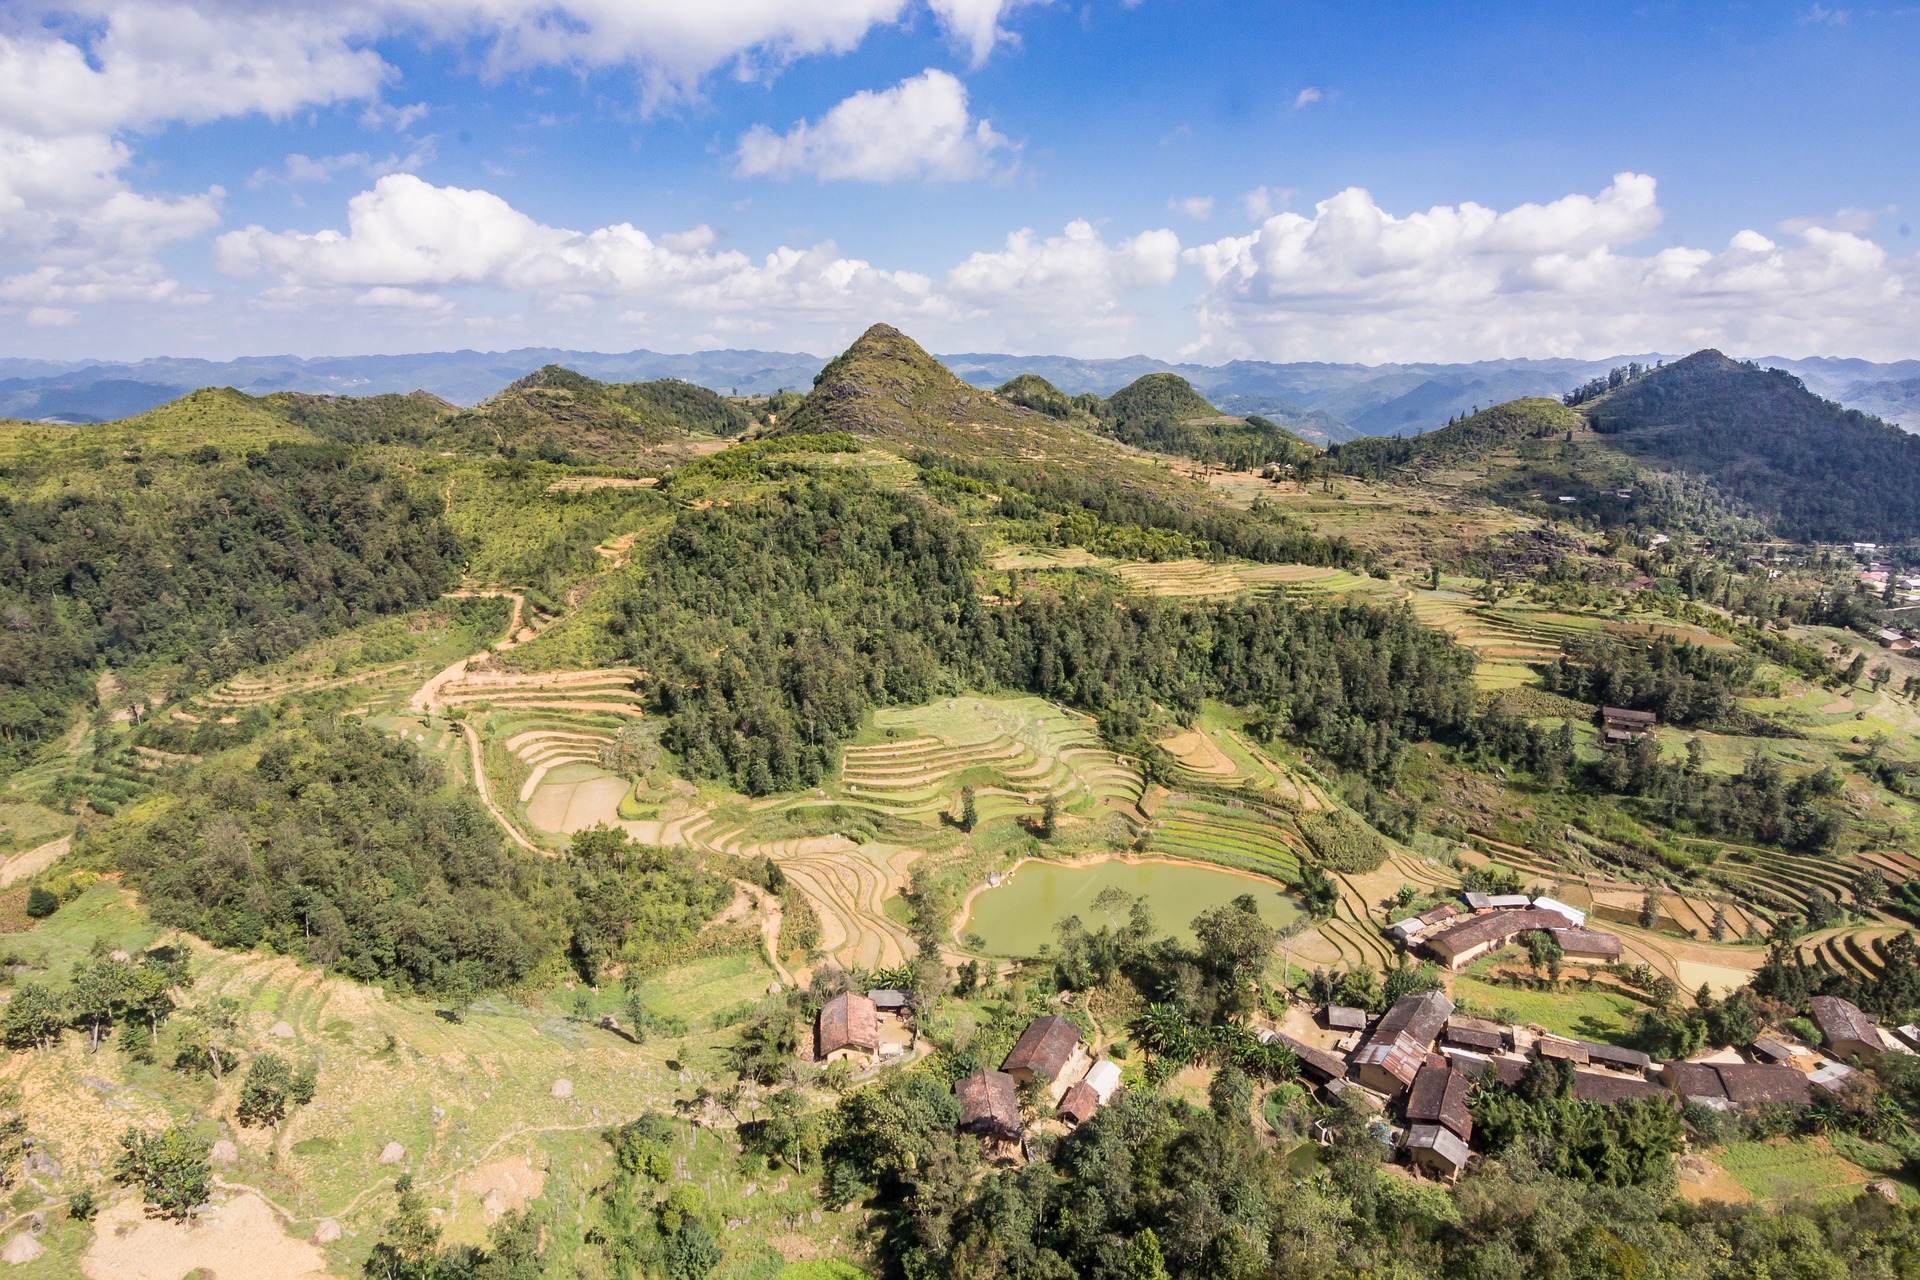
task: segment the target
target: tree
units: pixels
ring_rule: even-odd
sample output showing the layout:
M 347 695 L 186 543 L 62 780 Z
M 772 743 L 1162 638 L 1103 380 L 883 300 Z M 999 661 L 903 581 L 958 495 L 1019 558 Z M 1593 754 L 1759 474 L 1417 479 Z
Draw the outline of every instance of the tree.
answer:
M 150 1044 L 157 1046 L 159 1028 L 177 1008 L 171 992 L 185 984 L 186 977 L 185 964 L 167 961 L 151 955 L 129 974 L 123 1000 L 123 1011 L 127 1016 L 147 1021 L 150 1034 Z
M 1648 891 L 1643 896 L 1638 915 L 1639 926 L 1644 929 L 1653 929 L 1659 917 L 1659 898 L 1656 892 Z
M 204 1064 L 212 1073 L 217 1083 L 222 1080 L 227 1067 L 239 1059 L 230 1046 L 231 1037 L 238 1027 L 240 1006 L 236 998 L 210 995 L 205 1001 L 189 1010 L 187 1016 L 195 1026 L 198 1048 L 204 1055 Z
M 289 1063 L 277 1053 L 264 1053 L 255 1057 L 250 1064 L 242 1085 L 236 1115 L 242 1126 L 275 1127 L 284 1119 L 295 1089 L 295 1076 Z M 305 1086 L 307 1100 L 311 1098 L 312 1085 L 310 1079 Z
M 18 985 L 0 1017 L 0 1028 L 9 1047 L 45 1049 L 57 1044 L 61 1031 L 68 1023 L 68 1010 L 65 1002 L 41 983 L 26 981 Z
M 27 915 L 32 918 L 43 919 L 52 915 L 60 907 L 60 899 L 52 891 L 40 886 L 36 886 L 29 890 L 25 908 Z
M 1527 934 L 1525 943 L 1531 966 L 1536 973 L 1546 969 L 1551 980 L 1557 983 L 1565 951 L 1549 931 L 1536 930 Z
M 116 1158 L 114 1174 L 117 1181 L 140 1186 L 146 1204 L 167 1216 L 188 1221 L 197 1207 L 206 1201 L 211 1187 L 210 1142 L 174 1125 L 156 1132 L 145 1132 L 129 1127 L 120 1138 L 122 1153 Z
M 1717 904 L 1709 928 L 1709 935 L 1711 940 L 1717 942 L 1725 940 L 1728 929 L 1728 924 L 1725 904 Z
M 127 964 L 109 959 L 97 959 L 91 962 L 76 962 L 68 992 L 68 1001 L 74 1020 L 86 1026 L 89 1033 L 90 1052 L 97 1052 L 102 1035 L 122 1008 L 132 985 L 132 971 Z
M 960 814 L 958 825 L 963 832 L 971 833 L 977 822 L 977 810 L 974 786 L 968 784 L 961 787 L 960 794 Z
M 1861 906 L 1869 908 L 1877 907 L 1886 901 L 1888 890 L 1885 873 L 1876 867 L 1868 867 L 1859 873 L 1854 883 L 1854 897 Z
M 1142 1228 L 1129 1243 L 1125 1257 L 1125 1280 L 1171 1280 L 1157 1236 L 1151 1228 Z
M 424 1200 L 414 1189 L 411 1175 L 402 1175 L 396 1182 L 397 1203 L 395 1213 L 383 1226 L 382 1234 L 364 1265 L 364 1275 L 382 1280 L 434 1280 L 438 1272 L 440 1227 L 435 1224 Z
M 1056 832 L 1059 808 L 1059 800 L 1050 792 L 1043 800 L 1038 832 L 1040 838 L 1048 840 L 1053 839 Z

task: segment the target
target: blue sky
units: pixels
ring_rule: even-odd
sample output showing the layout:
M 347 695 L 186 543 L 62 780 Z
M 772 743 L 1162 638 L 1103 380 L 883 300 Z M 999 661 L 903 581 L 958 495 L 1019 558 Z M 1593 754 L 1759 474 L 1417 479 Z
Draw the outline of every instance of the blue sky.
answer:
M 1920 8 L 1798 5 L 1395 5 L 993 0 L 226 0 L 9 0 L 0 24 L 0 354 L 54 357 L 356 352 L 518 346 L 835 349 L 876 318 L 896 322 L 937 349 L 1326 360 L 1460 359 L 1723 347 L 1748 354 L 1920 357 L 1920 181 L 1912 140 L 1920 137 Z

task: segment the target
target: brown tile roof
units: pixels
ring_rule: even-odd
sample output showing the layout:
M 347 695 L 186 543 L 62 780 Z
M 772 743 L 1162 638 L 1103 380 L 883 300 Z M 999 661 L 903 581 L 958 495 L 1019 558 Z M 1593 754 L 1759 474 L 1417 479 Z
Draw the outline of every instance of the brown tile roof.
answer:
M 1048 1015 L 1034 1020 L 1027 1027 L 1001 1066 L 1003 1072 L 1027 1071 L 1045 1076 L 1051 1081 L 1057 1080 L 1082 1040 L 1080 1030 L 1062 1016 Z
M 1512 1088 L 1518 1086 L 1524 1077 L 1528 1063 L 1522 1060 L 1501 1056 L 1483 1058 L 1477 1061 L 1460 1055 L 1452 1059 L 1455 1068 L 1472 1079 L 1476 1079 L 1489 1070 L 1493 1071 L 1495 1080 L 1503 1087 Z
M 1406 1118 L 1411 1123 L 1433 1123 L 1442 1125 L 1465 1139 L 1471 1139 L 1472 1123 L 1467 1104 L 1470 1083 L 1466 1075 L 1449 1067 L 1427 1066 L 1419 1072 L 1409 1093 L 1406 1105 Z
M 1807 1076 L 1793 1067 L 1785 1066 L 1738 1064 L 1720 1064 L 1717 1069 L 1729 1100 L 1738 1105 L 1755 1105 L 1779 1103 L 1804 1105 L 1811 1101 L 1811 1088 Z
M 1100 1105 L 1098 1095 L 1092 1087 L 1083 1080 L 1069 1088 L 1057 1108 L 1059 1114 L 1076 1125 L 1084 1123 L 1095 1113 Z
M 1673 1062 L 1669 1066 L 1670 1079 L 1675 1090 L 1684 1098 L 1726 1099 L 1727 1092 L 1719 1072 L 1713 1064 L 1705 1063 Z
M 1364 1030 L 1367 1024 L 1367 1013 L 1363 1010 L 1347 1006 L 1329 1004 L 1324 1012 L 1327 1025 L 1331 1028 L 1343 1030 Z
M 1409 1150 L 1430 1150 L 1442 1157 L 1457 1169 L 1465 1165 L 1468 1158 L 1468 1145 L 1458 1135 L 1440 1126 L 1428 1124 L 1418 1124 L 1410 1127 L 1404 1140 L 1404 1146 Z
M 1610 707 L 1602 707 L 1600 712 L 1603 723 L 1610 728 L 1645 729 L 1657 724 L 1657 716 L 1654 712 L 1639 711 Z
M 1580 1064 L 1586 1064 L 1589 1060 L 1590 1055 L 1585 1045 L 1578 1042 L 1560 1040 L 1543 1037 L 1535 1041 L 1536 1054 L 1544 1058 L 1565 1060 Z
M 1308 1072 L 1320 1078 L 1323 1082 L 1345 1078 L 1347 1062 L 1335 1053 L 1312 1046 L 1283 1033 L 1276 1036 L 1277 1041 L 1283 1044 L 1294 1053 Z
M 1431 926 L 1458 916 L 1462 913 L 1460 907 L 1456 904 L 1448 902 L 1439 904 L 1420 913 L 1415 917 L 1427 925 Z
M 1395 1002 L 1374 1026 L 1369 1044 L 1385 1044 L 1403 1033 L 1416 1042 L 1422 1050 L 1433 1043 L 1456 1007 L 1445 994 L 1436 991 L 1420 995 L 1406 996 Z
M 1857 1040 L 1876 1046 L 1881 1043 L 1873 1020 L 1863 1011 L 1849 1001 L 1835 996 L 1815 996 L 1809 1002 L 1812 1018 L 1830 1046 L 1842 1041 Z
M 1576 1099 L 1612 1105 L 1625 1100 L 1657 1097 L 1672 1098 L 1671 1092 L 1661 1084 L 1640 1078 L 1612 1074 L 1588 1072 L 1575 1072 L 1573 1095 Z
M 1003 1072 L 981 1070 L 962 1078 L 953 1086 L 961 1111 L 960 1131 L 1016 1140 L 1021 1132 L 1017 1086 L 1013 1077 Z
M 1580 928 L 1551 929 L 1555 939 L 1566 952 L 1591 955 L 1621 956 L 1625 950 L 1621 939 L 1615 935 L 1601 931 Z
M 1616 1067 L 1644 1071 L 1652 1066 L 1652 1057 L 1641 1051 L 1598 1042 L 1576 1041 L 1586 1051 L 1589 1061 Z
M 1450 1023 L 1445 1033 L 1445 1044 L 1488 1052 L 1497 1052 L 1505 1046 L 1505 1034 L 1497 1030 L 1482 1030 L 1471 1027 L 1458 1027 Z
M 855 1048 L 871 1053 L 877 1051 L 879 1041 L 876 1009 L 873 1000 L 853 993 L 844 993 L 826 1002 L 820 1010 L 817 1025 L 816 1053 L 821 1058 L 837 1050 Z
M 1430 946 L 1444 946 L 1450 953 L 1457 954 L 1491 942 L 1502 943 L 1521 934 L 1538 930 L 1565 929 L 1571 922 L 1558 912 L 1531 907 L 1522 909 L 1499 910 L 1477 915 L 1422 939 L 1423 943 Z

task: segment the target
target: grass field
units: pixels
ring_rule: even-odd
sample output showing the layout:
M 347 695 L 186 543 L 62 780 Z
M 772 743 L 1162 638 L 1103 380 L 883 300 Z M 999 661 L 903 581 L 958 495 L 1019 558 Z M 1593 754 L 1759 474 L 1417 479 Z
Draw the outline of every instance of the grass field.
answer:
M 1627 1043 L 1642 1004 L 1613 987 L 1564 978 L 1559 991 L 1535 991 L 1494 984 L 1475 974 L 1488 972 L 1484 961 L 1455 977 L 1454 996 L 1457 1002 L 1468 1002 L 1485 1011 L 1503 1011 L 1520 1024 L 1541 1026 L 1550 1032 L 1605 1043 Z

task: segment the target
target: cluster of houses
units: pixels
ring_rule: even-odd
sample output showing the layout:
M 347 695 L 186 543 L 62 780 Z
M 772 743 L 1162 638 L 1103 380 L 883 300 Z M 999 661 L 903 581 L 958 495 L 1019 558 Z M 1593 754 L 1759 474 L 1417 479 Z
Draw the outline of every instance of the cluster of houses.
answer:
M 1544 931 L 1552 936 L 1569 962 L 1605 965 L 1621 960 L 1625 947 L 1618 936 L 1587 927 L 1587 914 L 1551 898 L 1519 894 L 1495 896 L 1471 891 L 1463 896 L 1463 904 L 1444 903 L 1390 924 L 1387 931 L 1409 947 L 1419 947 L 1444 966 L 1456 970 L 1530 933 Z
M 1488 1072 L 1502 1087 L 1518 1087 L 1531 1061 L 1543 1058 L 1571 1063 L 1575 1099 L 1606 1105 L 1637 1099 L 1660 1099 L 1679 1107 L 1693 1103 L 1728 1112 L 1770 1106 L 1808 1106 L 1823 1092 L 1834 1095 L 1848 1088 L 1857 1063 L 1871 1066 L 1888 1053 L 1913 1053 L 1920 1048 L 1920 1026 L 1885 1031 L 1854 1004 L 1837 997 L 1815 997 L 1810 1010 L 1825 1044 L 1818 1048 L 1779 1034 L 1760 1037 L 1742 1050 L 1724 1049 L 1687 1061 L 1657 1062 L 1644 1052 L 1461 1015 L 1446 994 L 1435 992 L 1402 998 L 1376 1019 L 1356 1008 L 1329 1005 L 1322 1014 L 1326 1029 L 1337 1037 L 1334 1050 L 1270 1029 L 1260 1032 L 1263 1041 L 1284 1043 L 1299 1057 L 1304 1073 L 1330 1096 L 1355 1095 L 1374 1110 L 1398 1112 L 1402 1124 L 1388 1131 L 1416 1169 L 1451 1180 L 1467 1165 L 1473 1125 L 1466 1101 L 1473 1083 Z M 1336 1050 L 1358 1040 L 1350 1055 Z
M 1018 1089 L 1038 1078 L 1043 1081 L 1058 1118 L 1073 1127 L 1084 1123 L 1112 1098 L 1121 1081 L 1120 1067 L 1110 1059 L 1095 1060 L 1079 1029 L 1064 1017 L 1049 1015 L 1032 1020 L 997 1070 L 982 1069 L 957 1081 L 954 1088 L 960 1111 L 959 1130 L 978 1135 L 1002 1147 L 1018 1145 L 1023 1131 Z

